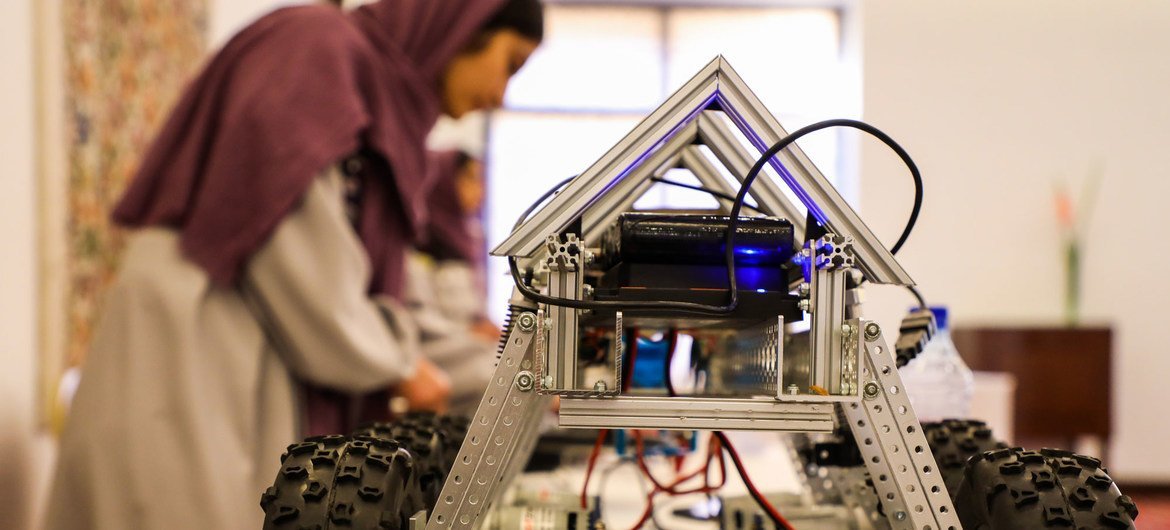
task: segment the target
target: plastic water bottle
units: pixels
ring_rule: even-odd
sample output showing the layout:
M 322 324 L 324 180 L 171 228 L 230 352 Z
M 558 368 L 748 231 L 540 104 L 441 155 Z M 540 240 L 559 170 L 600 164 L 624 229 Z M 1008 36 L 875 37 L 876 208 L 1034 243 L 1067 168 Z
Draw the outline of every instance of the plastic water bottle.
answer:
M 936 306 L 930 308 L 936 319 L 937 331 L 920 354 L 899 371 L 907 394 L 920 421 L 938 421 L 951 418 L 963 419 L 969 416 L 974 386 L 973 373 L 963 361 L 950 337 L 946 307 Z

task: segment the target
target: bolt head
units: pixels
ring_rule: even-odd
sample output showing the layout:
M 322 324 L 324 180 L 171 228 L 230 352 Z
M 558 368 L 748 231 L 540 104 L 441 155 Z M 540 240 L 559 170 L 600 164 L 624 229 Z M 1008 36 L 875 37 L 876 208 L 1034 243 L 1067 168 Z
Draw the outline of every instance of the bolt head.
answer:
M 899 511 L 895 513 L 895 519 L 900 521 L 905 520 L 907 516 L 906 512 L 903 511 Z
M 607 385 L 604 381 L 600 380 L 594 383 L 594 391 L 599 392 L 605 392 L 607 389 Z
M 877 323 L 871 322 L 865 326 L 865 332 L 866 338 L 871 340 L 875 339 L 879 336 L 881 331 L 880 327 Z
M 791 384 L 786 387 L 786 390 L 787 394 L 792 395 L 797 395 L 799 392 L 799 388 L 796 384 Z
M 808 300 L 801 300 L 798 302 L 798 306 L 801 311 L 808 312 L 810 309 L 810 304 Z
M 866 383 L 863 390 L 864 397 L 871 400 L 876 398 L 880 392 L 880 388 L 878 384 L 872 381 Z
M 533 388 L 535 381 L 533 374 L 527 371 L 523 371 L 516 375 L 516 386 L 522 391 L 529 391 Z
M 536 320 L 535 316 L 531 313 L 526 312 L 521 314 L 518 320 L 518 324 L 521 330 L 525 332 L 529 332 L 533 330 L 536 324 Z

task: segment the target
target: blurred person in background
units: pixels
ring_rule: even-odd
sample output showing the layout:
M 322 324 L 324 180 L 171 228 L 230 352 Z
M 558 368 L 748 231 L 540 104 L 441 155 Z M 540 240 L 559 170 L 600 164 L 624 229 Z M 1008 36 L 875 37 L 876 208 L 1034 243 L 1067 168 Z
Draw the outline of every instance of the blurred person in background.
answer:
M 113 217 L 131 229 L 118 280 L 110 292 L 63 436 L 47 519 L 48 529 L 256 529 L 263 520 L 258 497 L 275 475 L 283 448 L 308 434 L 346 433 L 359 418 L 386 416 L 390 388 L 417 409 L 443 410 L 449 393 L 447 377 L 429 361 L 416 357 L 418 330 L 402 304 L 405 254 L 425 225 L 426 136 L 442 111 L 454 117 L 500 106 L 510 77 L 525 63 L 542 38 L 542 12 L 537 0 L 378 0 L 347 13 L 327 5 L 286 8 L 266 16 L 236 35 L 193 81 L 154 142 Z
M 487 250 L 481 219 L 485 193 L 482 165 L 479 161 L 460 151 L 432 152 L 429 166 L 433 187 L 428 196 L 428 228 L 424 243 L 408 256 L 406 301 L 419 328 L 422 354 L 448 374 L 452 383 L 451 412 L 470 415 L 474 412 L 494 371 L 495 352 L 500 336 L 499 327 L 486 317 L 486 266 Z

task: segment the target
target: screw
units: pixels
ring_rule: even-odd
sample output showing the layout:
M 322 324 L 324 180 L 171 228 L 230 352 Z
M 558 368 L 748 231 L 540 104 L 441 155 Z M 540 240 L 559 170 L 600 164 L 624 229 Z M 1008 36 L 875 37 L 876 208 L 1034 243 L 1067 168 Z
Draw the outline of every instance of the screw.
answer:
M 584 298 L 588 299 L 594 297 L 594 287 L 589 284 L 584 285 L 582 290 Z
M 877 338 L 880 334 L 881 330 L 879 325 L 873 322 L 869 322 L 865 327 L 865 335 L 868 340 L 873 340 Z
M 810 283 L 802 282 L 798 287 L 800 295 L 803 297 L 807 297 L 810 293 L 811 287 Z
M 598 380 L 594 385 L 594 392 L 607 392 L 607 384 L 602 380 Z
M 791 384 L 787 386 L 786 391 L 788 395 L 797 395 L 799 392 L 799 388 L 796 384 Z
M 528 371 L 523 371 L 517 374 L 515 382 L 518 388 L 524 392 L 532 391 L 535 381 L 535 379 L 532 373 Z
M 852 325 L 846 323 L 841 326 L 841 331 L 846 337 L 850 336 L 854 333 L 854 329 Z
M 872 381 L 866 383 L 864 387 L 864 397 L 868 400 L 876 399 L 880 392 L 880 388 L 878 384 Z
M 798 306 L 801 311 L 806 312 L 810 311 L 810 303 L 808 299 L 803 299 L 798 302 Z
M 907 516 L 906 512 L 902 511 L 899 511 L 895 513 L 895 519 L 899 521 L 905 520 Z
M 536 323 L 536 317 L 531 313 L 526 312 L 520 315 L 518 322 L 519 328 L 524 332 L 530 332 L 534 330 Z
M 551 375 L 547 375 L 542 378 L 542 388 L 551 388 L 553 384 L 553 378 Z

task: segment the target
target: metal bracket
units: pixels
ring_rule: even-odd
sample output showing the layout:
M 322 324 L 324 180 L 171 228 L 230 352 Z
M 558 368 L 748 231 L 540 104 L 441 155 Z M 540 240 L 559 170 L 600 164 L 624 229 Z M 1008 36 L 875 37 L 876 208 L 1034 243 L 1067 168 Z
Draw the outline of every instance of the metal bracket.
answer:
M 427 514 L 425 510 L 420 510 L 410 517 L 408 527 L 409 530 L 423 530 L 427 522 Z
M 473 419 L 432 515 L 426 526 L 427 530 L 460 529 L 473 529 L 500 494 L 500 486 L 522 469 L 535 444 L 538 433 L 537 427 L 542 411 L 546 410 L 547 398 L 529 389 L 523 389 L 518 375 L 532 365 L 536 326 L 516 326 L 512 328 L 492 379 Z M 522 322 L 531 317 L 531 313 L 525 312 L 517 316 Z
M 889 348 L 877 324 L 866 320 L 857 319 L 849 321 L 864 336 L 862 377 L 865 381 L 865 398 L 857 403 L 842 405 L 847 421 L 863 457 L 891 526 L 894 530 L 955 530 L 961 527 L 935 460 L 906 394 Z
M 544 376 L 552 378 L 545 387 L 554 391 L 569 391 L 578 390 L 578 310 L 568 307 L 549 305 L 546 310 L 548 321 L 548 337 Z M 546 261 L 548 268 L 548 290 L 550 297 L 577 300 L 583 299 L 583 269 L 585 249 L 584 244 L 574 233 L 562 237 L 558 235 L 548 235 L 547 240 L 549 255 Z
M 782 432 L 830 432 L 833 427 L 833 409 L 830 403 L 783 403 L 771 398 L 719 398 L 623 396 L 603 399 L 594 398 L 562 397 L 560 409 L 560 426 L 571 428 L 639 428 L 685 430 L 764 430 Z

